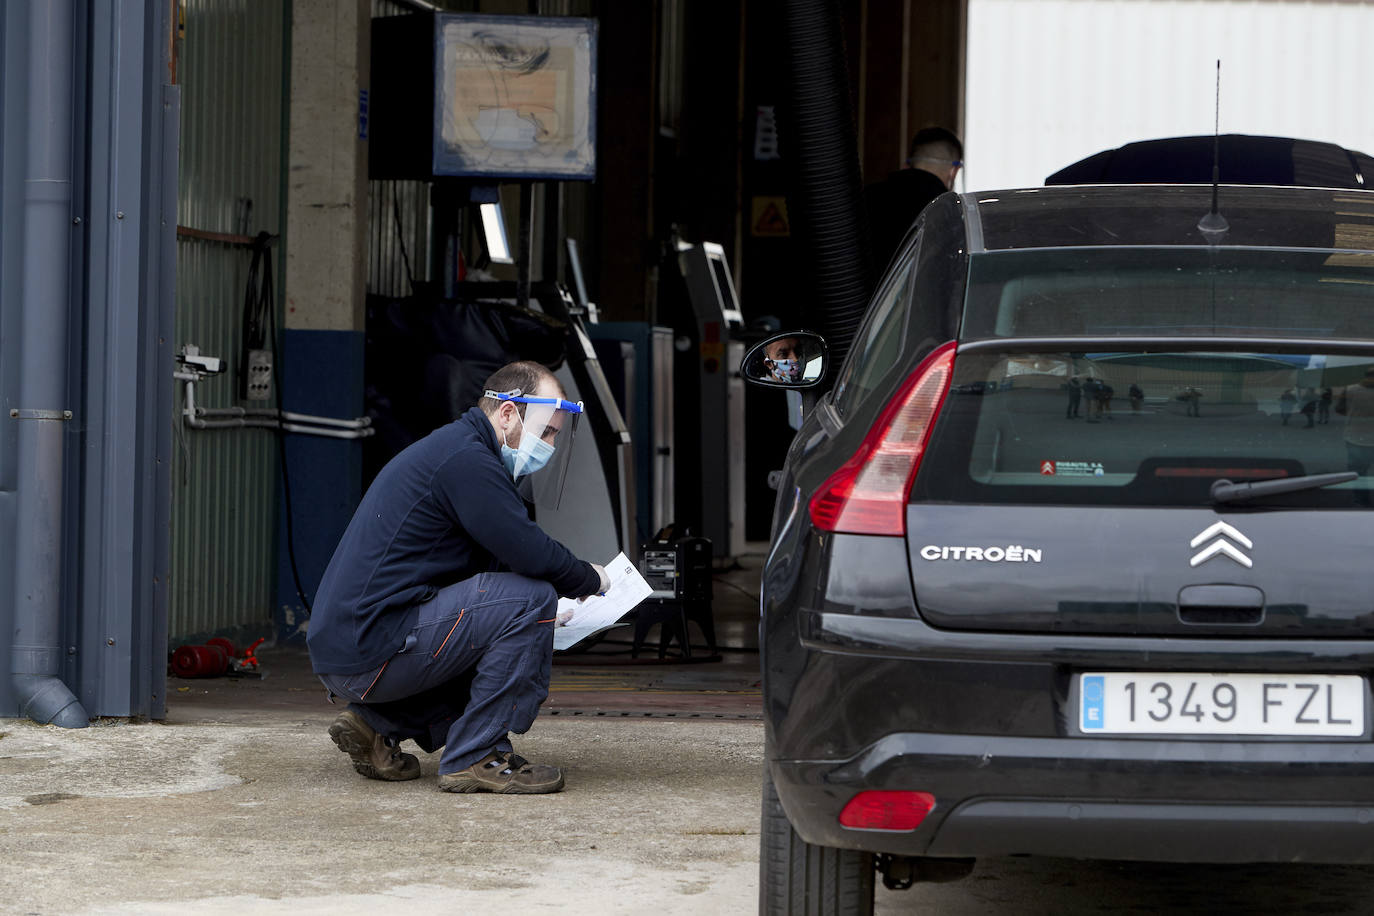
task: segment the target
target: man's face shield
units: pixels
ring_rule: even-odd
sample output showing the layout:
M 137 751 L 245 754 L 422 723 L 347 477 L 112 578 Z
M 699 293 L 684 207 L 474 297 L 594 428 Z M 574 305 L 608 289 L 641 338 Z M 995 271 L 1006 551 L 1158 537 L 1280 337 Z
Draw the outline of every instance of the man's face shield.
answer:
M 509 392 L 484 391 L 484 396 L 503 402 L 497 414 L 502 440 L 502 460 L 512 477 L 538 505 L 556 509 L 560 502 L 565 479 L 572 456 L 572 445 L 578 422 L 583 412 L 583 404 L 555 397 L 525 396 L 517 389 Z

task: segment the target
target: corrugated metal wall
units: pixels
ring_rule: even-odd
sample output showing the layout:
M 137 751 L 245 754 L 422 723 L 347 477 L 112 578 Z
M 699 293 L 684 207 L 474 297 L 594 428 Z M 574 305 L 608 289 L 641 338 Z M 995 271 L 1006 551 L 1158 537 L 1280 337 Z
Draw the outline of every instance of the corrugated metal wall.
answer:
M 178 225 L 219 233 L 251 235 L 264 230 L 277 235 L 282 229 L 283 69 L 288 27 L 282 4 L 240 0 L 182 0 L 184 26 L 178 49 L 178 77 L 183 92 Z M 271 622 L 276 502 L 277 456 L 274 434 L 265 430 L 194 430 L 184 427 L 178 415 L 173 477 L 172 564 L 169 627 L 171 639 L 240 627 L 269 627 Z M 233 406 L 242 306 L 251 253 L 246 247 L 185 237 L 178 239 L 176 347 L 195 343 L 204 353 L 225 358 L 229 368 L 225 375 L 196 384 L 196 400 L 203 406 Z M 274 270 L 281 277 L 280 250 L 273 250 Z M 184 392 L 177 384 L 178 410 Z
M 367 293 L 392 297 L 404 297 L 412 294 L 411 283 L 429 280 L 431 257 L 430 242 L 432 235 L 430 224 L 429 187 L 425 181 L 373 180 L 369 184 L 368 264 Z M 372 14 L 374 18 L 413 14 L 417 11 L 414 7 L 391 0 L 372 0 Z
M 371 180 L 369 186 L 368 267 L 367 293 L 392 297 L 406 297 L 412 294 L 412 284 L 429 280 L 431 256 L 430 249 L 431 231 L 430 227 L 429 188 L 426 182 L 398 180 Z

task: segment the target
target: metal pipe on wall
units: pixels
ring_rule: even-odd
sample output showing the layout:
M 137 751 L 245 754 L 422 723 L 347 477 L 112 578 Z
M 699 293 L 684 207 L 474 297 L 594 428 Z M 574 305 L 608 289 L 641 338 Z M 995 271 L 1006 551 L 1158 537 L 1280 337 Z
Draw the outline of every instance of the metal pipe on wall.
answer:
M 71 240 L 74 41 L 73 0 L 55 0 L 29 6 L 29 79 L 27 93 L 27 161 L 24 174 L 20 408 L 11 414 L 17 424 L 17 542 L 15 572 L 15 632 L 10 669 L 20 712 L 38 722 L 72 728 L 87 727 L 90 716 L 60 676 L 63 654 L 61 647 L 64 474 L 64 424 L 70 416 L 65 407 L 68 355 L 69 288 Z
M 225 408 L 196 408 L 195 413 L 196 418 L 233 417 L 267 418 L 277 420 L 353 430 L 365 429 L 372 425 L 369 416 L 355 419 L 342 419 L 278 410 L 274 408 L 255 408 L 227 407 Z
M 202 419 L 187 417 L 186 422 L 189 427 L 203 430 L 226 429 L 261 428 L 321 437 L 351 440 L 370 437 L 374 432 L 370 429 L 351 430 L 317 427 L 288 423 L 273 419 L 260 418 Z
M 194 429 L 266 428 L 307 435 L 343 439 L 357 439 L 371 437 L 376 433 L 371 427 L 371 418 L 366 416 L 353 419 L 342 419 L 284 411 L 273 408 L 244 408 L 240 407 L 208 408 L 196 406 L 194 384 L 202 377 L 192 372 L 176 372 L 173 376 L 184 382 L 185 402 L 182 412 L 184 423 Z

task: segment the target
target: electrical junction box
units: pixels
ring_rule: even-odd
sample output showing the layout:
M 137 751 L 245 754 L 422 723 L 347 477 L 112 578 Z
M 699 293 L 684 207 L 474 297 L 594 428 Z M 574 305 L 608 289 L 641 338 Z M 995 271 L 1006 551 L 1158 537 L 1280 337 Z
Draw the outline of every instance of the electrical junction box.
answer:
M 273 356 L 271 350 L 250 350 L 242 382 L 242 396 L 244 400 L 266 401 L 273 397 L 272 385 L 273 365 Z

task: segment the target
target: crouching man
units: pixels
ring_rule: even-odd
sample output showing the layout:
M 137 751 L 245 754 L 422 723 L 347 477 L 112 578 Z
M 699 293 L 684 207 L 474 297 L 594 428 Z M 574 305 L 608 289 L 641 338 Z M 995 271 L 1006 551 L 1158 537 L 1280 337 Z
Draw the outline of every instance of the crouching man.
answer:
M 307 637 L 313 668 L 332 696 L 349 701 L 328 731 L 359 773 L 375 780 L 409 780 L 421 775 L 417 757 L 399 751 L 399 742 L 410 738 L 428 753 L 443 747 L 437 785 L 445 791 L 534 794 L 560 791 L 565 779 L 558 767 L 532 764 L 514 753 L 508 734 L 527 732 L 548 692 L 558 596 L 583 597 L 604 591 L 608 584 L 603 568 L 580 560 L 531 521 L 516 483 L 527 477 L 559 490 L 581 405 L 568 402 L 557 379 L 539 363 L 516 362 L 501 368 L 488 379 L 479 406 L 405 449 L 384 467 L 368 490 L 335 551 L 317 592 Z

